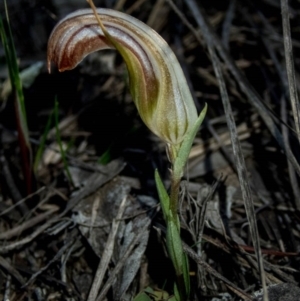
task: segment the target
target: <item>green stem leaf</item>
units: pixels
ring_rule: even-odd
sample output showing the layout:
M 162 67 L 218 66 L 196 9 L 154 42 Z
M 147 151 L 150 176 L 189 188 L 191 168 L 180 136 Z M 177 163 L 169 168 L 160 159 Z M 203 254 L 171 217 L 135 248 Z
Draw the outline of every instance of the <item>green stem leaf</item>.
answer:
M 194 125 L 186 134 L 184 139 L 178 152 L 177 158 L 175 160 L 173 168 L 173 175 L 175 179 L 181 179 L 183 172 L 185 166 L 188 159 L 189 154 L 194 140 L 197 133 L 205 117 L 207 110 L 207 105 L 206 103 Z

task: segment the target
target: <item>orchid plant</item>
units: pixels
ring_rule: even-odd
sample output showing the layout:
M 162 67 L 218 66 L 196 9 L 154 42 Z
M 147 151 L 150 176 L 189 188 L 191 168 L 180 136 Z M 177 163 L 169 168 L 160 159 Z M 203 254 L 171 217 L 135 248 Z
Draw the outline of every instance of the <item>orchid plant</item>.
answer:
M 168 251 L 176 272 L 177 280 L 174 290 L 176 300 L 187 300 L 190 292 L 189 272 L 187 258 L 183 250 L 180 235 L 180 224 L 178 214 L 178 202 L 180 183 L 193 141 L 206 113 L 206 105 L 198 117 L 197 111 L 183 72 L 175 55 L 163 38 L 148 26 L 142 22 L 126 14 L 110 9 L 96 9 L 92 1 L 88 0 L 92 9 L 83 9 L 70 14 L 58 23 L 50 36 L 48 46 L 48 70 L 51 71 L 51 62 L 55 63 L 60 71 L 70 70 L 76 66 L 89 54 L 95 51 L 111 48 L 115 49 L 120 53 L 126 64 L 128 70 L 130 91 L 134 102 L 141 118 L 148 128 L 165 142 L 167 146 L 167 152 L 171 165 L 171 181 L 170 193 L 169 195 L 156 169 L 155 178 L 162 209 L 167 228 L 166 238 Z

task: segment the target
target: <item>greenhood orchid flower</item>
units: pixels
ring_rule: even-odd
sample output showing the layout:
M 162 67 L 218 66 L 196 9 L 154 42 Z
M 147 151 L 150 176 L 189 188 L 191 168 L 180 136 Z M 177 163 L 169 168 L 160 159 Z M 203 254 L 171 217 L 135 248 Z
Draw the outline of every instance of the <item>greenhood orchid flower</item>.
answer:
M 48 68 L 50 73 L 51 61 L 56 64 L 61 72 L 75 67 L 89 54 L 98 50 L 112 48 L 116 49 L 124 59 L 128 70 L 130 91 L 140 116 L 149 129 L 167 143 L 169 158 L 172 164 L 170 196 L 167 192 L 157 170 L 155 174 L 155 178 L 163 213 L 167 226 L 166 238 L 168 251 L 176 272 L 177 282 L 174 287 L 175 300 L 179 301 L 188 299 L 190 289 L 188 261 L 182 247 L 180 235 L 180 224 L 178 214 L 178 200 L 180 183 L 192 144 L 205 115 L 207 107 L 206 105 L 198 117 L 195 105 L 182 70 L 176 57 L 166 42 L 153 30 L 145 24 L 130 16 L 120 12 L 108 9 L 95 9 L 92 0 L 88 0 L 92 8 L 78 11 L 69 15 L 57 24 L 49 38 L 48 49 Z
M 197 112 L 183 72 L 175 55 L 166 42 L 153 30 L 145 24 L 131 16 L 114 10 L 106 9 L 97 9 L 97 13 L 100 15 L 104 28 L 101 29 L 92 9 L 83 9 L 68 15 L 56 25 L 50 37 L 48 45 L 48 68 L 50 72 L 52 60 L 61 71 L 72 69 L 80 63 L 86 56 L 94 51 L 111 48 L 116 48 L 122 56 L 128 68 L 130 91 L 140 116 L 149 129 L 163 140 L 170 145 L 177 145 L 181 144 L 186 133 L 190 130 L 197 120 Z

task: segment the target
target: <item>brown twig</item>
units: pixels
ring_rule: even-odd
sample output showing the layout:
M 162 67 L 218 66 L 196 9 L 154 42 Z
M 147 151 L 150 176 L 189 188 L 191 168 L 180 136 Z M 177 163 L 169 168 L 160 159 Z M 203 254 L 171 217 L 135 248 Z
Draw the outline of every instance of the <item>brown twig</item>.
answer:
M 17 236 L 21 234 L 24 231 L 28 229 L 45 220 L 47 217 L 55 212 L 56 212 L 60 209 L 57 207 L 56 207 L 44 213 L 42 213 L 23 223 L 7 231 L 0 233 L 0 240 L 4 240 L 2 239 L 8 240 L 15 236 Z
M 0 257 L 0 264 L 4 269 L 8 271 L 8 273 L 12 275 L 14 278 L 18 280 L 21 285 L 24 285 L 25 281 L 25 280 L 19 272 L 13 267 L 11 265 L 8 261 L 1 256 Z
M 300 106 L 297 93 L 294 62 L 293 57 L 293 50 L 291 38 L 291 32 L 289 18 L 289 13 L 288 0 L 281 0 L 282 24 L 283 22 L 283 37 L 285 53 L 286 67 L 288 80 L 289 84 L 288 83 L 290 102 L 291 100 L 292 109 L 296 130 L 299 144 L 300 142 Z

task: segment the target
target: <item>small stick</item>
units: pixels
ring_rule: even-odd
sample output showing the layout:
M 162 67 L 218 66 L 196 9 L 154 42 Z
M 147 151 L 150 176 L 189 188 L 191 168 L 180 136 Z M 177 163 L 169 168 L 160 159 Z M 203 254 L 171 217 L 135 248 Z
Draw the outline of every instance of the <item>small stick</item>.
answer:
M 8 208 L 4 210 L 0 213 L 0 216 L 2 216 L 8 213 L 16 207 L 22 205 L 20 204 L 25 202 L 25 201 L 38 194 L 45 190 L 46 187 L 44 186 L 42 187 L 33 193 L 24 198 L 19 200 L 19 201 Z
M 298 141 L 300 143 L 300 106 L 298 97 L 294 63 L 293 54 L 290 25 L 289 18 L 289 13 L 288 0 L 281 0 L 282 24 L 283 22 L 283 39 L 284 45 L 287 74 L 288 80 L 289 96 L 291 103 L 293 115 Z
M 0 266 L 2 267 L 11 275 L 16 279 L 17 279 L 20 284 L 23 285 L 25 282 L 24 278 L 22 276 L 7 260 L 1 256 L 0 257 Z M 4 300 L 6 300 L 5 298 Z
M 4 297 L 3 295 L 3 300 L 10 300 L 10 296 L 11 290 L 10 291 L 11 281 L 11 275 L 7 275 L 7 278 L 5 288 Z
M 40 214 L 25 222 L 20 225 L 1 233 L 0 234 L 0 240 L 3 239 L 7 240 L 12 238 L 12 237 L 20 235 L 21 233 L 27 229 L 28 229 L 45 220 L 48 216 L 55 212 L 59 210 L 59 208 L 57 207 L 55 208 L 54 208 L 45 212 L 45 213 Z

